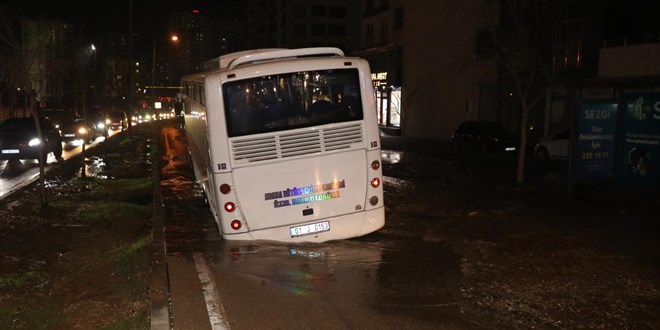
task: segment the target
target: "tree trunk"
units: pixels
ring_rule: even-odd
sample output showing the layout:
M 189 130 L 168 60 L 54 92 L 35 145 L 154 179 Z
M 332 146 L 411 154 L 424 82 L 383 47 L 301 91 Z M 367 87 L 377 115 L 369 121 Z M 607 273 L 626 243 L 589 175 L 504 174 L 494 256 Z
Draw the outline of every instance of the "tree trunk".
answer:
M 47 155 L 44 155 L 44 143 L 45 141 L 43 137 L 42 130 L 40 123 L 40 117 L 38 111 L 34 110 L 33 116 L 37 130 L 37 134 L 40 140 L 38 157 L 39 163 L 39 169 L 40 173 L 39 177 L 40 199 L 42 208 L 48 208 L 48 202 L 47 193 L 45 185 L 45 163 L 47 159 Z
M 519 185 L 523 184 L 525 180 L 525 160 L 526 156 L 527 134 L 527 123 L 528 119 L 529 109 L 528 105 L 524 102 L 522 102 L 522 116 L 520 126 L 520 138 L 518 154 L 517 169 L 516 183 Z

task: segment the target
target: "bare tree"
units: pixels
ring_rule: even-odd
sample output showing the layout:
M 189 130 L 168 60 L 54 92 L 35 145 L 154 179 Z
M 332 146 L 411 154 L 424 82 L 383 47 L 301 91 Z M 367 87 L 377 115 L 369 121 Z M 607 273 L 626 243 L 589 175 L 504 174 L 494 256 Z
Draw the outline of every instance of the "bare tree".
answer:
M 112 58 L 108 57 L 103 63 L 103 67 L 101 79 L 103 80 L 103 84 L 107 87 L 111 95 L 110 96 L 114 104 L 122 104 L 122 102 L 128 95 L 131 87 L 129 81 L 129 64 L 127 60 L 117 57 Z
M 21 89 L 24 94 L 23 116 L 27 116 L 29 110 L 34 119 L 39 139 L 45 141 L 42 130 L 40 114 L 37 110 L 37 103 L 41 95 L 47 73 L 44 69 L 37 69 L 37 63 L 45 59 L 44 54 L 49 53 L 48 46 L 48 38 L 36 38 L 34 42 L 27 42 L 19 39 L 16 35 L 23 27 L 21 22 L 12 18 L 20 18 L 22 15 L 3 10 L 0 13 L 0 42 L 1 48 L 0 58 L 8 69 L 10 95 L 14 95 L 15 89 Z M 48 207 L 47 193 L 45 185 L 45 166 L 44 143 L 40 143 L 39 148 L 39 162 L 40 174 L 39 178 L 40 186 L 40 198 L 42 207 Z
M 520 126 L 520 141 L 518 155 L 516 183 L 520 184 L 524 183 L 528 120 L 530 111 L 537 109 L 545 97 L 554 80 L 555 76 L 552 59 L 552 47 L 558 32 L 558 28 L 565 19 L 566 12 L 565 1 L 561 0 L 503 0 L 492 2 L 501 7 L 501 18 L 499 26 L 491 30 L 499 63 L 505 79 L 513 86 L 513 94 L 517 96 L 521 111 Z
M 20 21 L 16 19 L 17 15 L 15 8 L 9 7 L 0 7 L 0 67 L 4 69 L 7 80 L 7 89 L 9 96 L 10 117 L 15 115 L 14 105 L 15 105 L 17 87 L 21 85 L 19 81 L 22 75 L 22 70 L 24 62 L 21 56 L 22 52 L 21 44 L 17 38 L 15 32 L 20 29 Z

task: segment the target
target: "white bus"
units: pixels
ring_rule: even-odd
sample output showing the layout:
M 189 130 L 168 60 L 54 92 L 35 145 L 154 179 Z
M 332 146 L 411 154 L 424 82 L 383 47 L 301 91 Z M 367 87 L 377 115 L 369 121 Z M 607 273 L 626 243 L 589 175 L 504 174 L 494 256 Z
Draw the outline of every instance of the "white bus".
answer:
M 203 188 L 205 196 L 223 238 L 229 240 L 270 240 L 284 242 L 319 242 L 357 237 L 376 231 L 385 225 L 379 129 L 369 66 L 367 60 L 345 56 L 340 49 L 329 47 L 295 49 L 261 49 L 228 54 L 210 62 L 216 67 L 183 77 L 181 94 L 189 154 L 197 183 Z

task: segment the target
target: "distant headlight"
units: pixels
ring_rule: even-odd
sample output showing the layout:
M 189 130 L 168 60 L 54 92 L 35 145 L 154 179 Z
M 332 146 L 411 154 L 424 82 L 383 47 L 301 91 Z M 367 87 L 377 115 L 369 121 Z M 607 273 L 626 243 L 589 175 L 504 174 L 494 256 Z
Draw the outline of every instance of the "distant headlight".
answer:
M 40 144 L 40 140 L 37 138 L 33 138 L 35 139 L 31 139 L 28 143 L 28 145 L 32 147 L 37 146 Z
M 99 123 L 97 123 L 97 128 L 99 129 L 103 129 L 105 128 L 105 124 L 101 122 Z
M 87 129 L 83 127 L 82 127 L 78 129 L 78 133 L 82 134 L 86 134 L 87 133 Z
M 105 124 L 108 125 L 112 122 L 111 121 L 110 119 L 106 119 Z

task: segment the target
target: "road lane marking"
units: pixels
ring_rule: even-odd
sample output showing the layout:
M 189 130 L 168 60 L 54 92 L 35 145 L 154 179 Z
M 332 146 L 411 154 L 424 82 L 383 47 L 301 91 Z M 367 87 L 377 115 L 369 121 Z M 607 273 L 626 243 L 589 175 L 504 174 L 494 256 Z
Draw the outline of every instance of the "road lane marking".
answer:
M 210 274 L 210 271 L 201 253 L 195 253 L 193 257 L 195 265 L 202 288 L 203 293 L 205 300 L 211 326 L 213 330 L 228 330 L 229 326 L 223 318 L 224 312 L 223 306 L 219 300 L 219 294 L 215 284 Z

